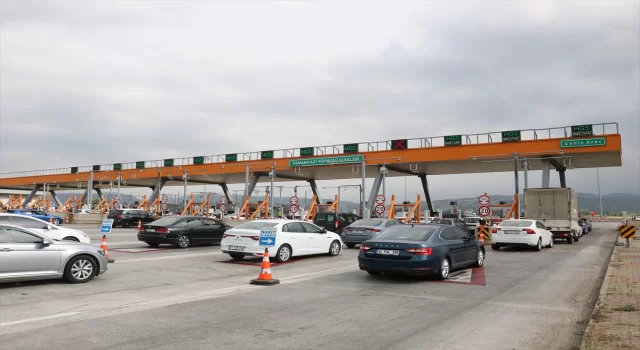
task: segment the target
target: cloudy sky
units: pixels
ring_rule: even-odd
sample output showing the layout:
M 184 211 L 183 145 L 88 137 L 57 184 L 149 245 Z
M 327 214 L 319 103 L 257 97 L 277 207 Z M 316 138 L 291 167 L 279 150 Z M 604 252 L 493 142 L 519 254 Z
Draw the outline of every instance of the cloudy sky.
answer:
M 636 1 L 410 1 L 291 1 L 287 2 L 265 1 L 36 1 L 0 1 L 0 173 L 15 171 L 226 153 L 356 142 L 607 122 L 619 122 L 623 137 L 623 167 L 600 170 L 602 193 L 627 192 L 640 194 L 640 3 Z M 512 173 L 431 177 L 430 184 L 434 199 L 490 193 L 513 194 Z M 582 192 L 597 192 L 595 169 L 568 171 L 568 185 Z M 404 196 L 405 179 L 389 179 L 387 192 Z M 420 188 L 418 178 L 408 178 L 406 189 L 412 198 Z M 541 175 L 530 175 L 530 186 L 539 186 Z M 323 182 L 320 186 L 336 186 L 336 182 Z M 345 200 L 358 195 L 346 192 Z M 559 185 L 555 175 L 551 185 Z M 336 190 L 326 189 L 326 197 Z

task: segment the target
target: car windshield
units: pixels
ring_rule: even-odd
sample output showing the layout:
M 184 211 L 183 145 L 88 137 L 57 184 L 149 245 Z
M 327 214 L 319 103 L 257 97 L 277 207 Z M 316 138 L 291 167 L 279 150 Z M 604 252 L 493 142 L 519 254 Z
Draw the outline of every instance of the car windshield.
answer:
M 329 214 L 317 214 L 315 221 L 319 223 L 326 222 L 334 222 L 334 216 Z
M 165 226 L 163 227 L 169 226 L 174 224 L 180 220 L 184 218 L 181 217 L 164 217 L 152 222 L 150 225 L 159 226 Z
M 504 221 L 499 224 L 499 226 L 504 227 L 519 227 L 517 228 L 529 227 L 531 226 L 533 222 L 532 221 L 522 220 L 507 220 L 509 221 Z
M 435 224 L 450 225 L 452 225 L 452 220 L 442 219 L 435 219 L 430 222 L 431 224 Z
M 382 220 L 378 220 L 360 219 L 362 220 L 358 220 L 351 224 L 351 225 L 356 226 L 379 226 L 382 224 Z
M 257 230 L 259 230 L 263 228 L 267 228 L 276 226 L 279 223 L 271 222 L 267 222 L 253 221 L 236 226 L 235 229 Z
M 480 219 L 478 218 L 465 218 L 464 221 L 466 223 L 479 223 Z
M 379 234 L 375 239 L 396 240 L 423 241 L 427 241 L 435 230 L 435 227 L 424 226 L 420 226 L 410 227 L 403 225 L 401 226 L 393 226 Z

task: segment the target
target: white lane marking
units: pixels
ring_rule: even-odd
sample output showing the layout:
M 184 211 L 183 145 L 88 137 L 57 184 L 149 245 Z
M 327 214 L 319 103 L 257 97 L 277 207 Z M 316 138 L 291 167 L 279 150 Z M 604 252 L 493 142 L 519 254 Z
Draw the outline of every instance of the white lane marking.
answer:
M 139 241 L 127 241 L 123 242 L 115 242 L 111 243 L 107 242 L 107 247 L 110 248 L 115 246 L 128 245 L 138 244 L 147 246 L 149 246 L 144 243 Z M 101 246 L 101 242 L 92 242 L 91 244 L 95 246 Z
M 117 310 L 127 310 L 122 313 L 134 312 L 136 307 L 139 309 L 143 306 L 152 306 L 146 309 L 163 306 L 161 304 L 173 305 L 202 300 L 212 299 L 232 294 L 235 295 L 263 288 L 262 286 L 248 284 L 244 285 L 221 288 L 206 292 L 195 293 L 181 296 L 170 297 L 156 300 L 151 300 L 133 303 L 122 304 L 99 308 L 95 308 L 79 311 L 63 313 L 40 317 L 31 318 L 1 323 L 0 328 L 23 324 L 87 314 L 92 315 L 97 315 L 100 311 Z M 281 283 L 295 283 L 321 277 L 349 272 L 349 270 L 353 270 L 358 265 L 352 265 L 323 271 L 320 273 L 311 273 L 298 275 L 281 279 Z
M 190 258 L 190 257 L 205 256 L 221 254 L 223 253 L 219 251 L 214 252 L 198 253 L 190 254 L 188 253 L 176 255 L 160 256 L 150 257 L 146 258 L 128 259 L 116 259 L 115 264 L 119 264 L 136 262 L 147 261 L 153 261 L 173 259 Z

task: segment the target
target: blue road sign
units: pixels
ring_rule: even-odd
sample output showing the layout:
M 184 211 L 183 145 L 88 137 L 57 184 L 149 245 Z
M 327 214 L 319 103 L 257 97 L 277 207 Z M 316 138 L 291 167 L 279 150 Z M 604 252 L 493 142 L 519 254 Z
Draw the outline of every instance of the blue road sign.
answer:
M 264 228 L 260 230 L 259 245 L 261 246 L 270 247 L 275 246 L 276 236 L 276 230 L 272 228 Z
M 106 219 L 102 222 L 101 229 L 100 233 L 110 233 L 112 229 L 113 221 L 115 220 L 111 219 Z

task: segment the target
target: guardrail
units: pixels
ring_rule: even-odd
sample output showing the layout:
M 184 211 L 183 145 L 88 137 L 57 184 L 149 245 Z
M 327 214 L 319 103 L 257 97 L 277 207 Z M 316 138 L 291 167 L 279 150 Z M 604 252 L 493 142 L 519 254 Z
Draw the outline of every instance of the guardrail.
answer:
M 393 139 L 385 141 L 366 142 L 297 148 L 252 152 L 180 158 L 171 159 L 173 165 L 165 165 L 165 159 L 111 164 L 100 164 L 100 169 L 95 171 L 133 170 L 138 169 L 137 165 L 144 163 L 143 168 L 153 168 L 189 165 L 193 165 L 196 158 L 201 162 L 196 164 L 233 163 L 252 160 L 261 160 L 265 152 L 270 153 L 270 159 L 309 157 L 327 155 L 338 155 L 388 150 L 392 150 Z M 465 145 L 498 143 L 503 142 L 504 133 L 518 133 L 520 141 L 573 137 L 573 128 L 590 126 L 592 134 L 584 137 L 619 134 L 618 122 L 611 122 L 577 126 L 565 126 L 561 127 L 492 132 L 488 133 L 454 135 L 455 139 L 460 137 L 460 144 Z M 445 140 L 453 136 L 438 136 L 407 139 L 406 149 L 413 149 L 445 146 Z M 5 173 L 0 174 L 0 178 L 11 178 L 46 175 L 71 174 L 72 167 L 61 168 Z M 94 165 L 90 166 L 79 166 L 76 173 L 90 172 L 94 170 Z M 358 152 L 344 152 L 345 147 L 354 147 Z M 311 154 L 301 154 L 303 150 L 307 151 L 312 150 Z M 228 156 L 235 156 L 235 160 L 229 161 Z M 120 169 L 115 169 L 116 164 L 120 165 Z

